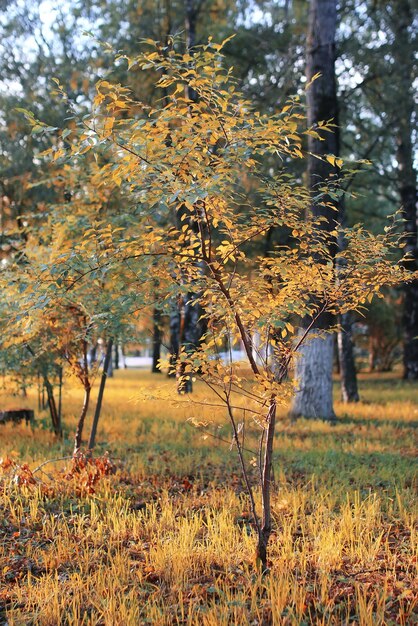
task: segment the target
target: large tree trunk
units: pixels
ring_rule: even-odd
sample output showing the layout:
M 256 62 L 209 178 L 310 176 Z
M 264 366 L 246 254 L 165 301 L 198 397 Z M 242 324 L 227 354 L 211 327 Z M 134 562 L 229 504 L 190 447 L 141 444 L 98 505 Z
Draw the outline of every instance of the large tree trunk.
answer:
M 317 125 L 320 121 L 332 119 L 338 125 L 338 109 L 335 74 L 335 38 L 337 18 L 336 0 L 311 0 L 310 5 L 306 60 L 306 71 L 308 83 L 318 72 L 320 75 L 309 88 L 307 94 L 308 125 Z M 291 416 L 319 417 L 328 420 L 335 420 L 333 408 L 332 388 L 333 337 L 325 333 L 323 338 L 308 339 L 301 351 L 295 367 L 295 376 L 298 389 L 290 412 Z M 309 155 L 308 162 L 308 179 L 313 198 L 319 187 L 332 174 L 337 175 L 337 171 L 327 162 Z M 330 154 L 337 155 L 339 150 L 338 127 L 335 132 L 322 134 L 322 141 L 314 137 L 308 136 L 308 153 L 324 156 Z M 326 218 L 319 227 L 330 232 L 334 230 L 338 213 L 330 206 L 331 199 L 326 197 L 319 200 L 313 199 L 311 210 L 315 218 Z M 329 315 L 321 315 L 315 325 L 315 332 L 329 328 L 332 321 Z M 332 244 L 331 254 L 335 255 L 337 244 Z
M 333 390 L 332 377 L 334 343 L 333 334 L 324 332 L 322 335 L 310 338 L 301 346 L 295 365 L 295 378 L 298 385 L 289 415 L 293 418 L 303 417 L 308 418 L 317 418 L 329 420 L 335 420 L 335 414 L 333 408 L 332 388 Z
M 397 71 L 397 78 L 400 82 L 400 90 L 401 96 L 396 104 L 398 108 L 398 122 L 396 131 L 398 172 L 398 183 L 401 206 L 403 210 L 405 239 L 406 246 L 405 251 L 409 253 L 410 259 L 404 264 L 409 270 L 418 270 L 418 248 L 417 231 L 418 225 L 417 202 L 417 179 L 413 163 L 414 157 L 412 141 L 412 121 L 414 110 L 413 83 L 414 79 L 414 48 L 409 35 L 413 28 L 414 14 L 409 0 L 400 0 L 396 4 L 396 10 L 393 14 L 393 26 L 395 37 L 395 43 L 393 47 Z M 404 338 L 404 378 L 418 380 L 418 281 L 414 281 L 404 286 L 405 297 L 403 322 Z

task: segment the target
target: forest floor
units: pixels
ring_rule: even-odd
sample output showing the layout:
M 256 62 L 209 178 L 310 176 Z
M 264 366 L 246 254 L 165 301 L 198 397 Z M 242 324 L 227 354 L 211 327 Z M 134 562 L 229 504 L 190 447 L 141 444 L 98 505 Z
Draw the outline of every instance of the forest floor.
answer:
M 175 397 L 173 380 L 137 371 L 118 371 L 108 383 L 94 461 L 75 466 L 70 459 L 76 416 L 82 402 L 82 393 L 68 381 L 63 396 L 65 439 L 59 443 L 47 429 L 47 414 L 38 412 L 36 390 L 24 400 L 0 392 L 0 409 L 25 406 L 37 410 L 37 426 L 0 424 L 0 624 L 19 625 L 125 626 L 178 624 L 211 626 L 226 625 L 418 625 L 417 470 L 418 385 L 401 381 L 394 375 L 360 377 L 362 402 L 348 407 L 336 402 L 337 424 L 333 426 L 318 420 L 290 422 L 283 407 L 278 424 L 273 502 L 274 532 L 271 539 L 269 576 L 260 577 L 253 560 L 255 536 L 231 435 L 222 409 L 211 407 L 208 392 L 198 384 L 193 402 Z M 255 433 L 249 419 L 245 446 L 252 449 Z M 203 431 L 187 420 L 192 417 L 208 423 Z

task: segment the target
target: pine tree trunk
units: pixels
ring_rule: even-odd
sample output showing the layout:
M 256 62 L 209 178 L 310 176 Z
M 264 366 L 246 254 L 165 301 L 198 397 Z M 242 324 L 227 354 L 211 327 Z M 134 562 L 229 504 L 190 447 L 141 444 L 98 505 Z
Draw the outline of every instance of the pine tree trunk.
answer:
M 335 68 L 335 38 L 337 19 L 336 0 L 311 0 L 310 5 L 307 42 L 306 65 L 307 81 L 311 81 L 314 75 L 321 74 L 307 90 L 307 109 L 309 126 L 318 124 L 320 121 L 332 119 L 338 125 L 338 105 L 336 91 Z M 301 350 L 295 366 L 295 377 L 298 388 L 290 412 L 291 416 L 319 417 L 328 420 L 335 420 L 332 394 L 333 339 L 331 334 L 324 334 L 324 338 L 309 339 Z M 339 172 L 328 163 L 309 155 L 308 162 L 308 174 L 309 184 L 313 197 L 318 189 L 318 185 Z M 335 132 L 322 134 L 323 141 L 311 136 L 307 137 L 309 154 L 326 155 L 330 154 L 338 155 L 339 149 L 338 127 Z M 311 210 L 314 217 L 324 219 L 320 227 L 330 232 L 334 230 L 338 214 L 331 206 L 336 204 L 329 198 L 323 198 L 319 201 L 314 201 Z M 325 330 L 330 327 L 332 320 L 329 315 L 322 315 L 315 324 L 316 329 Z M 331 244 L 330 254 L 335 255 L 337 248 L 337 241 Z
M 407 0 L 398 0 L 392 16 L 395 41 L 393 48 L 397 71 L 396 78 L 401 82 L 399 91 L 402 95 L 396 103 L 398 114 L 398 120 L 396 132 L 398 172 L 398 184 L 401 206 L 403 210 L 405 241 L 405 252 L 409 253 L 410 260 L 404 264 L 410 270 L 418 270 L 418 247 L 417 230 L 418 226 L 417 189 L 417 178 L 414 166 L 414 153 L 412 141 L 413 131 L 414 100 L 413 83 L 415 77 L 414 68 L 414 44 L 410 37 L 414 27 L 414 13 L 412 7 L 412 3 Z M 405 295 L 403 320 L 404 342 L 404 350 L 403 359 L 405 379 L 418 380 L 418 280 L 405 285 L 404 290 Z
M 418 271 L 418 249 L 417 226 L 418 222 L 417 201 L 416 173 L 413 166 L 412 123 L 413 106 L 411 90 L 411 85 L 408 90 L 405 85 L 404 95 L 397 136 L 397 152 L 399 191 L 401 206 L 403 211 L 405 240 L 405 250 L 409 255 L 409 259 L 405 264 L 408 270 Z M 404 285 L 404 311 L 403 318 L 404 346 L 403 359 L 405 379 L 418 380 L 418 281 L 416 280 Z
M 341 387 L 342 401 L 346 403 L 359 402 L 359 397 L 353 348 L 352 331 L 352 317 L 350 313 L 345 313 L 340 316 L 340 329 L 338 333 L 338 349 L 340 369 Z

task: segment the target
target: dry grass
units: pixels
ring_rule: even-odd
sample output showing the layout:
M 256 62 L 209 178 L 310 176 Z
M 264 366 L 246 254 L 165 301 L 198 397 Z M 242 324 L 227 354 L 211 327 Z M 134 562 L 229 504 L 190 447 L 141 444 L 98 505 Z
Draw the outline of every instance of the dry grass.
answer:
M 366 402 L 351 407 L 335 404 L 341 421 L 334 427 L 319 421 L 289 423 L 283 411 L 277 435 L 273 508 L 275 527 L 270 553 L 272 564 L 270 575 L 261 580 L 253 567 L 254 535 L 234 451 L 213 435 L 230 441 L 231 436 L 222 411 L 207 405 L 211 398 L 202 386 L 195 394 L 201 405 L 179 404 L 172 393 L 173 383 L 165 378 L 131 371 L 118 373 L 109 383 L 99 435 L 98 454 L 107 450 L 116 463 L 116 472 L 106 476 L 94 464 L 68 476 L 68 461 L 46 465 L 36 474 L 37 484 L 22 484 L 31 474 L 15 466 L 4 467 L 0 482 L 1 531 L 0 569 L 2 573 L 0 622 L 10 625 L 99 625 L 178 624 L 214 626 L 232 624 L 266 625 L 341 624 L 381 625 L 418 623 L 416 492 L 418 401 L 418 388 L 390 377 L 362 379 L 362 396 Z M 59 444 L 46 429 L 1 425 L 1 455 L 33 469 L 44 460 L 68 455 L 82 393 L 68 384 L 64 396 L 66 439 Z M 191 416 L 210 423 L 206 435 L 185 421 Z M 2 407 L 21 405 L 22 401 L 2 395 Z M 255 443 L 250 421 L 246 443 L 249 448 Z M 31 395 L 24 405 L 34 405 L 37 399 Z

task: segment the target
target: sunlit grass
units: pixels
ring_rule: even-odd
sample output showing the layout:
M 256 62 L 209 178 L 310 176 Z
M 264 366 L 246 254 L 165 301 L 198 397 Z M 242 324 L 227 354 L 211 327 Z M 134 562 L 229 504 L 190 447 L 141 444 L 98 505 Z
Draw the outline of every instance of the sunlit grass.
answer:
M 339 421 L 334 427 L 321 421 L 288 421 L 285 407 L 281 410 L 276 443 L 274 496 L 272 506 L 275 526 L 270 553 L 272 568 L 269 576 L 261 580 L 254 566 L 254 534 L 234 450 L 230 450 L 231 435 L 222 409 L 208 406 L 210 396 L 206 388 L 198 384 L 193 404 L 176 397 L 173 381 L 163 376 L 128 370 L 109 380 L 98 435 L 98 454 L 108 451 L 118 466 L 115 474 L 103 477 L 88 495 L 81 478 L 65 479 L 66 460 L 46 465 L 36 475 L 42 483 L 22 487 L 13 482 L 13 472 L 4 472 L 1 483 L 2 540 L 0 554 L 2 620 L 11 625 L 43 624 L 99 625 L 182 624 L 215 626 L 219 624 L 286 625 L 319 624 L 416 624 L 418 563 L 416 490 L 418 399 L 418 387 L 395 379 L 366 377 L 361 381 L 363 403 L 347 407 L 335 402 Z M 1 454 L 36 467 L 45 460 L 71 455 L 72 437 L 83 393 L 68 382 L 63 391 L 65 438 L 61 444 L 43 427 L 0 425 Z M 24 400 L 1 395 L 2 407 L 23 406 L 38 408 L 34 392 Z M 248 415 L 246 447 L 255 447 L 255 427 Z M 209 424 L 204 433 L 187 421 L 191 416 Z

